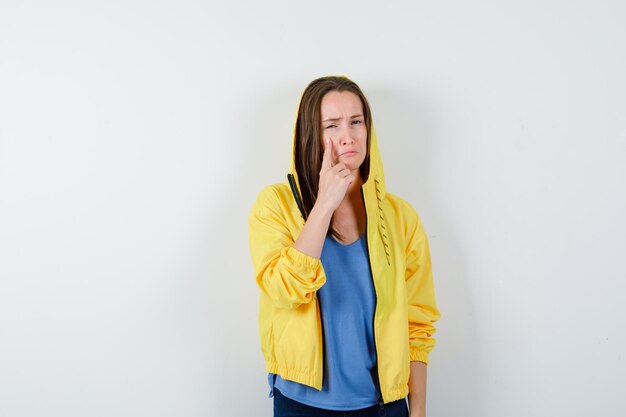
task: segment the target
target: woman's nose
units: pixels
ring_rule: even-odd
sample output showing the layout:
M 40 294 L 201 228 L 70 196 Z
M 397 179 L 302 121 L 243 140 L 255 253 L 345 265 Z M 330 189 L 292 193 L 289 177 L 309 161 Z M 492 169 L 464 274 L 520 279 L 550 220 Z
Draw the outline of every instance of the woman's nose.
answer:
M 345 129 L 342 136 L 341 135 L 340 141 L 342 145 L 348 144 L 352 143 L 354 139 L 353 138 L 351 133 L 349 129 Z

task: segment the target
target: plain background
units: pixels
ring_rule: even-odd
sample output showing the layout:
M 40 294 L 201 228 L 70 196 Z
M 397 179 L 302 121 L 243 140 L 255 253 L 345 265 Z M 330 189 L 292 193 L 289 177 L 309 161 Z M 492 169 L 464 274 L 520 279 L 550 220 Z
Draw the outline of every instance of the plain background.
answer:
M 618 416 L 626 407 L 626 314 L 624 310 L 626 233 L 626 4 L 622 1 L 501 1 L 333 2 L 69 1 L 4 1 L 0 2 L 0 417 L 79 416 L 270 416 L 272 407 L 257 332 L 258 293 L 248 252 L 247 214 L 261 187 L 285 180 L 290 161 L 293 123 L 300 93 L 311 79 L 330 74 L 346 74 L 360 84 L 371 102 L 389 190 L 408 200 L 420 214 L 430 238 L 438 303 L 442 313 L 428 375 L 428 416 L 508 417 L 547 416 Z

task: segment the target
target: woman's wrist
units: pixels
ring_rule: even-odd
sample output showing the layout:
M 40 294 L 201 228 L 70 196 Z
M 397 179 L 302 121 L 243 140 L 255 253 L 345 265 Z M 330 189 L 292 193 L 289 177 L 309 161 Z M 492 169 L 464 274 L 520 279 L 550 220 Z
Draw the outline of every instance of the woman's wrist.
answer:
M 311 213 L 315 212 L 320 216 L 323 218 L 327 218 L 329 221 L 332 216 L 334 212 L 334 208 L 333 208 L 329 205 L 318 199 L 312 208 Z

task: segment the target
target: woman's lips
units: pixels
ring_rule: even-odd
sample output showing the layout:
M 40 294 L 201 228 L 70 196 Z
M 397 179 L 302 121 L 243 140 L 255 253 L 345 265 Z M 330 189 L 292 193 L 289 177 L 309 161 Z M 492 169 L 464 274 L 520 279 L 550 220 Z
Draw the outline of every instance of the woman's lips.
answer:
M 346 152 L 340 155 L 341 156 L 352 156 L 356 154 L 358 152 L 354 151 L 350 151 Z

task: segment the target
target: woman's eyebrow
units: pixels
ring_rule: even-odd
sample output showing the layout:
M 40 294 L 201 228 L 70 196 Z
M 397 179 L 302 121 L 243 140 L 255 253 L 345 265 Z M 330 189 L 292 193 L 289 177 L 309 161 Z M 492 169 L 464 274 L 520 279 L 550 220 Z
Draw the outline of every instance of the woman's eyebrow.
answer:
M 323 120 L 322 122 L 337 121 L 341 120 L 341 117 L 337 117 L 339 118 L 331 118 Z M 354 119 L 356 118 L 363 117 L 363 115 L 362 114 L 358 114 L 350 117 L 350 119 Z

